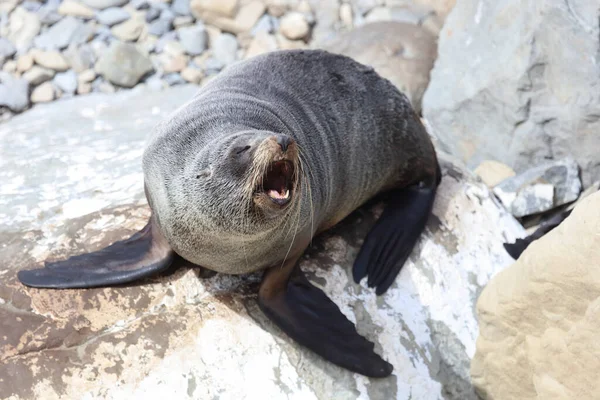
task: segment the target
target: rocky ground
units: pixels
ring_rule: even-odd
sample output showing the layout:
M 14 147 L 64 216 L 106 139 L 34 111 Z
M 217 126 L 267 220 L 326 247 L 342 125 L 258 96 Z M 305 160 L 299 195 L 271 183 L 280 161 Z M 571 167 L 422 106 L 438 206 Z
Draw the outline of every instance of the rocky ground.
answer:
M 157 90 L 185 83 L 200 84 L 234 61 L 272 50 L 302 48 L 331 39 L 336 32 L 345 31 L 372 21 L 394 20 L 422 26 L 436 36 L 454 1 L 431 1 L 365 0 L 350 2 L 308 0 L 154 0 L 50 0 L 45 2 L 13 0 L 0 3 L 0 105 L 4 118 L 23 111 L 32 105 L 94 92 L 110 93 L 128 88 L 144 86 Z

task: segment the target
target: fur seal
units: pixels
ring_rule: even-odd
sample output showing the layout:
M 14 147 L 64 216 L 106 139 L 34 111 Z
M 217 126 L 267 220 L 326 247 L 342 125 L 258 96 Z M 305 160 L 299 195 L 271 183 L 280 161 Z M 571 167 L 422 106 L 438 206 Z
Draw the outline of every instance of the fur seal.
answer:
M 143 230 L 102 250 L 47 264 L 44 268 L 20 271 L 17 277 L 27 286 L 53 288 L 82 288 L 122 284 L 164 271 L 178 258 L 220 273 L 239 274 L 265 269 L 257 300 L 264 313 L 289 336 L 333 363 L 368 377 L 389 376 L 394 368 L 373 351 L 374 345 L 356 332 L 356 327 L 322 291 L 309 282 L 297 263 L 314 235 L 336 224 L 368 200 L 381 193 L 389 194 L 388 205 L 366 238 L 353 267 L 353 279 L 358 283 L 365 277 L 379 296 L 390 287 L 426 225 L 441 177 L 434 146 L 407 98 L 372 69 L 347 57 L 320 50 L 293 50 L 268 53 L 230 66 L 157 127 L 142 157 L 146 195 L 153 214 Z

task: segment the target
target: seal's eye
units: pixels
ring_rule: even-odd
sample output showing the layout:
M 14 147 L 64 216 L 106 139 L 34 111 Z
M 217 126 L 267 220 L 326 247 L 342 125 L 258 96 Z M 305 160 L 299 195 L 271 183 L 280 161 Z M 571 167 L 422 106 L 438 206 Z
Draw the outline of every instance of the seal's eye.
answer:
M 293 182 L 294 168 L 292 163 L 286 160 L 278 161 L 272 163 L 263 177 L 262 186 L 263 191 L 267 194 L 270 199 L 277 204 L 283 205 L 289 202 L 291 197 L 289 192 L 292 190 Z
M 238 155 L 243 153 L 251 148 L 252 147 L 248 145 L 244 147 L 239 147 L 235 149 L 235 153 Z

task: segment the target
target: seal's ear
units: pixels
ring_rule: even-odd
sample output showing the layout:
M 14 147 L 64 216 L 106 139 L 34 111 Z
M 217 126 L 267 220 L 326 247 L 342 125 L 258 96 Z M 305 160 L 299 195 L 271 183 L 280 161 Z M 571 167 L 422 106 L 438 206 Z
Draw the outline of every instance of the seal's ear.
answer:
M 168 268 L 174 259 L 175 254 L 159 230 L 152 216 L 144 228 L 127 239 L 116 242 L 105 248 L 95 252 L 74 256 L 62 261 L 45 263 L 45 268 L 20 271 L 18 275 L 19 280 L 27 286 L 43 288 L 84 288 L 122 284 L 153 275 Z

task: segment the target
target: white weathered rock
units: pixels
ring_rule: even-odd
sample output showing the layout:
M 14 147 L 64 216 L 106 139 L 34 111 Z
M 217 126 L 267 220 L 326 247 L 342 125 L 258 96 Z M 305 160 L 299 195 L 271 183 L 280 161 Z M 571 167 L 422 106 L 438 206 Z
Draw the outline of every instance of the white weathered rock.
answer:
M 83 3 L 93 8 L 98 9 L 104 9 L 112 7 L 118 7 L 123 5 L 127 3 L 129 1 L 127 0 L 81 0 Z
M 263 53 L 274 51 L 278 49 L 278 45 L 275 36 L 263 31 L 258 33 L 252 40 L 245 54 L 245 58 L 250 58 Z
M 204 76 L 204 75 L 201 70 L 195 68 L 189 67 L 187 67 L 181 71 L 181 77 L 188 82 L 195 84 L 199 84 L 202 80 Z
M 90 69 L 80 72 L 77 78 L 79 82 L 83 82 L 85 83 L 92 82 L 97 76 L 94 70 Z
M 28 81 L 31 85 L 35 86 L 40 84 L 53 78 L 55 74 L 55 71 L 47 68 L 37 66 L 33 66 L 33 67 L 23 74 L 22 78 Z
M 447 18 L 439 40 L 439 57 L 431 74 L 431 82 L 424 97 L 424 114 L 443 136 L 439 138 L 443 148 L 464 160 L 473 168 L 485 159 L 496 159 L 514 168 L 517 173 L 547 160 L 573 156 L 581 167 L 584 186 L 600 178 L 600 159 L 597 152 L 600 147 L 600 113 L 600 97 L 593 94 L 590 88 L 600 87 L 600 64 L 595 55 L 600 53 L 600 33 L 598 23 L 598 5 L 596 1 L 530 0 L 465 0 L 458 3 Z
M 61 15 L 68 15 L 76 17 L 90 18 L 94 17 L 94 10 L 91 8 L 74 0 L 65 0 L 61 2 L 57 12 Z
M 29 83 L 26 79 L 20 78 L 16 78 L 12 75 L 5 72 L 0 72 L 0 106 L 6 107 L 14 112 L 20 112 L 27 108 L 29 104 L 28 92 L 29 88 Z
M 126 87 L 134 87 L 144 75 L 152 71 L 153 67 L 150 59 L 139 51 L 135 45 L 127 43 L 118 42 L 114 42 L 111 46 L 100 58 L 95 66 L 95 70 L 106 79 L 115 84 Z
M 238 44 L 236 38 L 232 34 L 223 33 L 217 37 L 212 45 L 212 49 L 214 57 L 219 61 L 226 65 L 233 63 L 237 58 L 237 54 Z
M 315 46 L 323 48 L 331 52 L 347 55 L 364 64 L 372 66 L 379 74 L 388 79 L 409 98 L 413 107 L 418 113 L 421 109 L 421 100 L 429 82 L 429 73 L 434 64 L 436 53 L 436 42 L 435 37 L 421 27 L 399 22 L 377 22 L 364 25 L 351 31 L 339 34 L 335 39 L 324 43 L 315 42 Z
M 29 70 L 29 69 L 33 67 L 34 59 L 33 61 L 33 56 L 31 53 L 27 53 L 22 55 L 17 58 L 16 65 L 16 69 L 17 71 L 22 73 Z
M 128 20 L 132 16 L 129 12 L 122 8 L 118 7 L 111 7 L 105 9 L 101 11 L 96 14 L 96 20 L 100 23 L 112 27 L 112 26 L 123 22 Z
M 93 30 L 91 26 L 85 24 L 80 20 L 72 16 L 67 16 L 52 26 L 45 32 L 34 39 L 35 46 L 40 49 L 51 50 L 57 49 L 62 50 L 71 44 L 75 45 L 87 42 L 93 35 Z
M 173 0 L 172 3 L 172 10 L 177 14 L 181 16 L 187 16 L 191 13 L 190 4 L 190 0 Z
M 190 6 L 192 14 L 197 18 L 202 18 L 207 12 L 216 14 L 221 15 L 227 17 L 233 17 L 236 13 L 238 4 L 238 0 L 191 0 Z
M 26 51 L 31 45 L 35 37 L 40 31 L 41 25 L 39 17 L 34 13 L 29 12 L 21 7 L 17 7 L 10 15 L 8 29 L 8 33 L 7 37 L 15 46 L 21 52 Z
M 191 16 L 178 16 L 173 19 L 173 25 L 175 29 L 177 29 L 188 26 L 192 25 L 195 19 Z
M 301 13 L 297 12 L 291 12 L 282 17 L 280 24 L 280 32 L 287 38 L 291 40 L 296 40 L 305 38 L 308 34 L 310 30 L 309 24 L 306 20 L 305 16 Z
M 166 73 L 179 72 L 183 70 L 188 65 L 189 61 L 189 57 L 184 54 L 171 55 L 167 53 L 163 53 L 158 56 L 158 58 L 161 64 L 162 70 Z
M 32 103 L 43 103 L 52 101 L 55 97 L 55 90 L 51 82 L 45 82 L 33 90 L 30 98 Z
M 146 24 L 144 19 L 140 16 L 135 16 L 123 22 L 112 27 L 111 31 L 114 36 L 123 41 L 136 41 L 142 34 L 146 28 Z
M 340 10 L 339 12 L 340 16 L 340 20 L 343 24 L 344 26 L 348 28 L 352 28 L 353 26 L 353 12 L 351 4 L 347 3 L 343 3 L 345 4 L 340 5 Z
M 35 63 L 43 67 L 51 69 L 55 71 L 65 71 L 69 69 L 69 65 L 66 59 L 60 52 L 56 51 L 36 51 L 32 53 Z
M 9 60 L 5 62 L 2 68 L 3 71 L 8 73 L 13 74 L 16 72 L 17 68 L 17 63 L 13 60 Z
M 491 188 L 497 185 L 506 179 L 512 177 L 516 174 L 514 170 L 508 166 L 504 164 L 494 160 L 486 160 L 479 164 L 479 165 L 474 171 L 483 181 L 487 186 Z
M 576 162 L 571 158 L 546 163 L 530 169 L 518 175 L 504 180 L 493 188 L 495 194 L 500 198 L 502 202 L 515 217 L 520 217 L 545 211 L 576 200 L 581 192 L 582 186 L 579 177 L 579 168 Z
M 600 368 L 600 345 L 598 339 L 600 328 L 600 231 L 600 192 L 589 196 L 576 206 L 571 215 L 556 228 L 530 245 L 515 263 L 494 277 L 483 291 L 477 303 L 477 312 L 480 323 L 480 333 L 471 369 L 472 380 L 484 399 L 514 399 L 527 400 L 550 399 L 596 399 L 600 390 L 600 382 L 597 373 Z
M 7 39 L 3 37 L 0 37 L 0 65 L 6 59 L 11 57 L 16 53 L 16 49 L 14 45 Z
M 63 92 L 67 94 L 73 94 L 76 92 L 78 83 L 77 74 L 72 70 L 61 73 L 57 73 L 53 79 L 54 85 Z
M 263 2 L 259 0 L 255 0 L 246 4 L 240 8 L 236 16 L 235 20 L 236 24 L 239 28 L 240 32 L 246 32 L 251 30 L 265 12 L 266 8 Z
M 365 22 L 370 23 L 368 22 L 387 21 L 391 21 L 392 19 L 392 14 L 390 9 L 386 7 L 376 7 L 369 12 L 365 18 Z
M 443 399 L 453 392 L 458 400 L 473 400 L 468 376 L 469 360 L 474 352 L 477 324 L 472 303 L 487 280 L 511 262 L 501 243 L 522 233 L 522 228 L 494 199 L 487 188 L 451 162 L 443 161 L 444 175 L 427 229 L 394 285 L 380 298 L 363 284 L 354 285 L 350 271 L 362 239 L 381 210 L 380 204 L 355 214 L 336 229 L 315 239 L 315 245 L 301 262 L 311 280 L 321 287 L 395 367 L 394 375 L 385 379 L 369 379 L 332 365 L 294 342 L 269 322 L 257 306 L 255 292 L 261 273 L 238 277 L 219 275 L 210 279 L 199 279 L 196 270 L 183 268 L 173 274 L 122 287 L 61 291 L 28 289 L 16 281 L 16 271 L 41 263 L 46 258 L 60 259 L 68 255 L 100 248 L 141 228 L 149 214 L 144 201 L 141 156 L 151 128 L 195 94 L 197 87 L 184 86 L 159 92 L 124 92 L 108 96 L 93 94 L 37 107 L 0 125 L 0 178 L 3 192 L 0 198 L 0 233 L 7 238 L 0 262 L 0 321 L 11 321 L 0 337 L 0 378 L 18 370 L 20 377 L 0 386 L 0 398 L 29 399 L 43 392 L 43 397 L 88 398 L 200 398 L 395 399 Z M 23 177 L 23 169 L 36 172 Z
M 85 71 L 93 66 L 96 60 L 96 56 L 92 45 L 85 44 L 83 45 L 77 45 L 69 46 L 62 54 L 67 60 L 70 66 L 74 71 L 79 72 Z M 103 42 L 101 43 L 105 46 Z M 103 51 L 106 49 L 104 47 Z
M 177 34 L 180 41 L 187 54 L 192 56 L 196 56 L 200 54 L 206 50 L 208 43 L 208 36 L 205 28 L 203 24 L 199 24 L 189 27 L 184 27 L 177 30 Z
M 91 93 L 92 89 L 92 84 L 88 82 L 83 82 L 79 81 L 78 83 L 77 90 L 77 94 L 82 95 Z

